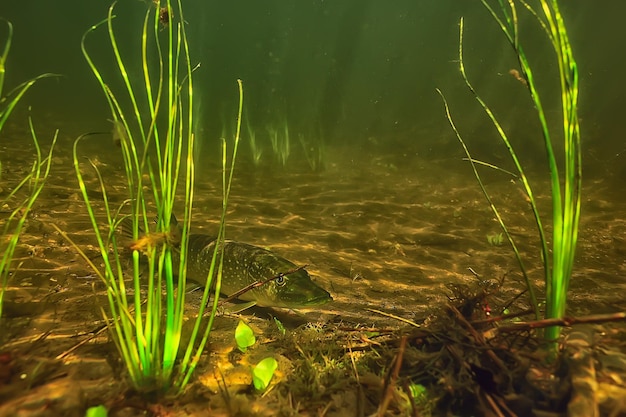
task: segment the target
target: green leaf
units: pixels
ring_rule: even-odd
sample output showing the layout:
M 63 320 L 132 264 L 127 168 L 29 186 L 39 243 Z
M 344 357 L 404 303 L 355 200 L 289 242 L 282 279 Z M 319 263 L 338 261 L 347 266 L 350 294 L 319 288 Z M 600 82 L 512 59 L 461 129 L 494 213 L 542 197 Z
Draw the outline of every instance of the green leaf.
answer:
M 421 402 L 425 400 L 427 395 L 427 393 L 426 389 L 423 385 L 419 384 L 411 383 L 409 386 L 410 391 L 412 396 L 415 401 Z
M 255 388 L 259 391 L 264 391 L 268 387 L 271 380 L 278 366 L 277 361 L 273 357 L 269 357 L 260 361 L 254 368 L 252 373 L 253 375 L 253 383 Z
M 279 331 L 282 335 L 285 335 L 286 331 L 285 327 L 284 326 L 280 320 L 278 318 L 274 317 L 274 320 L 277 327 Z
M 86 417 L 107 417 L 108 413 L 106 407 L 102 405 L 97 405 L 99 406 L 94 406 L 87 409 L 85 416 Z
M 254 334 L 251 328 L 247 324 L 240 320 L 237 327 L 235 331 L 235 338 L 238 349 L 242 352 L 246 352 L 247 348 L 254 345 L 256 341 Z

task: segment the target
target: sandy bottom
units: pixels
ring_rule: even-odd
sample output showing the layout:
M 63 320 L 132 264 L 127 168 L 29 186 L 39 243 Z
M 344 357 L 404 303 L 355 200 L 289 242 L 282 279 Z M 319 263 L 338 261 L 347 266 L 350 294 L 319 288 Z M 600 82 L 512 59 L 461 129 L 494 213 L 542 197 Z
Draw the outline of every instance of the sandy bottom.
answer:
M 261 414 L 271 414 L 273 409 L 294 415 L 354 415 L 350 408 L 361 400 L 339 386 L 327 385 L 319 393 L 288 390 L 302 370 L 295 367 L 287 352 L 316 348 L 310 339 L 335 346 L 360 337 L 338 329 L 395 329 L 405 325 L 399 318 L 419 323 L 447 299 L 447 285 L 504 279 L 512 298 L 523 286 L 517 263 L 508 244 L 492 245 L 486 237 L 501 232 L 467 165 L 460 157 L 434 160 L 418 154 L 384 155 L 372 151 L 336 148 L 330 152 L 325 171 L 311 173 L 306 163 L 255 167 L 244 157 L 239 161 L 228 212 L 227 238 L 268 248 L 299 265 L 305 264 L 317 283 L 332 293 L 334 301 L 319 308 L 295 312 L 276 309 L 255 309 L 242 315 L 257 331 L 261 342 L 245 355 L 233 356 L 233 332 L 239 317 L 219 316 L 206 356 L 188 393 L 176 401 L 164 402 L 161 408 L 122 410 L 119 415 L 178 415 Z M 0 345 L 13 364 L 0 393 L 0 415 L 83 415 L 86 406 L 119 402 L 124 396 L 123 372 L 116 349 L 105 332 L 69 353 L 67 352 L 103 324 L 100 307 L 107 308 L 102 284 L 76 252 L 52 227 L 52 223 L 66 231 L 97 264 L 99 255 L 74 172 L 70 141 L 60 143 L 54 157 L 52 174 L 26 225 L 5 298 Z M 616 178 L 586 179 L 577 261 L 570 287 L 569 314 L 578 316 L 623 311 L 626 286 L 626 200 L 614 186 Z M 517 183 L 504 174 L 486 172 L 486 183 L 518 243 L 531 278 L 539 284 L 543 278 L 533 217 Z M 192 230 L 210 234 L 216 231 L 221 201 L 219 170 L 207 167 L 199 172 Z M 120 156 L 106 153 L 111 146 L 94 142 L 85 144 L 80 153 L 94 161 L 106 180 L 110 203 L 117 205 L 127 198 Z M 280 358 L 275 388 L 265 397 L 246 391 L 250 378 L 247 365 L 269 354 Z M 2 195 L 27 171 L 32 154 L 28 146 L 9 146 L 2 147 Z M 87 158 L 80 161 L 96 211 L 104 204 Z M 549 207 L 546 178 L 530 175 L 544 214 Z M 279 337 L 272 316 L 279 318 L 295 339 Z M 226 375 L 231 398 L 218 388 L 217 367 Z M 1 208 L 5 217 L 12 205 Z M 374 313 L 374 309 L 397 317 Z

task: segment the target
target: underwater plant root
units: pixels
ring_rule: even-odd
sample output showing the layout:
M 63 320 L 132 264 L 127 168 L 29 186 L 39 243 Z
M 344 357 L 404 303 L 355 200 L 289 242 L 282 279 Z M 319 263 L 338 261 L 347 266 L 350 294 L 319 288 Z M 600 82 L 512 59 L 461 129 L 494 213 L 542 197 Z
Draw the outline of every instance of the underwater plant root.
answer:
M 594 341 L 592 324 L 624 321 L 624 313 L 605 314 L 581 317 L 511 323 L 510 318 L 518 313 L 509 313 L 506 319 L 488 316 L 491 310 L 498 311 L 499 306 L 508 306 L 496 289 L 472 288 L 468 286 L 454 286 L 448 303 L 425 321 L 421 328 L 410 327 L 389 342 L 397 347 L 383 355 L 385 369 L 394 369 L 399 359 L 403 361 L 399 375 L 393 373 L 388 385 L 395 384 L 402 388 L 411 399 L 415 415 L 476 415 L 515 416 L 556 415 L 581 416 L 624 415 L 625 406 L 606 399 L 624 390 L 614 378 L 614 383 L 603 386 L 601 381 L 611 376 L 605 372 L 602 377 L 596 368 L 602 357 L 609 362 L 626 356 L 602 346 L 614 346 L 613 342 L 601 345 Z M 535 329 L 554 325 L 566 326 L 578 325 L 561 344 L 562 356 L 551 362 L 547 345 Z M 417 406 L 407 387 L 425 386 L 428 406 L 421 400 Z M 380 407 L 387 406 L 388 397 L 384 396 Z M 520 314 L 527 310 L 524 306 L 516 306 Z

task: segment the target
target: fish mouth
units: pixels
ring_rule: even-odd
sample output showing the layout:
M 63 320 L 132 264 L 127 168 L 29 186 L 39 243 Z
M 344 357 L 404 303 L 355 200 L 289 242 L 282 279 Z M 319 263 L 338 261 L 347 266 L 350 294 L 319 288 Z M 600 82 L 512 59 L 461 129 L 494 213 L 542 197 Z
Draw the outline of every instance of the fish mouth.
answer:
M 332 296 L 328 293 L 327 292 L 324 294 L 320 294 L 319 296 L 308 299 L 306 301 L 299 303 L 294 303 L 295 305 L 303 307 L 316 306 L 324 304 L 333 300 Z
M 267 306 L 286 308 L 294 309 L 312 307 L 321 305 L 333 300 L 332 296 L 327 292 L 323 291 L 326 292 L 318 295 L 314 297 L 307 298 L 303 300 L 294 299 L 290 300 L 274 300 L 274 302 L 269 302 Z

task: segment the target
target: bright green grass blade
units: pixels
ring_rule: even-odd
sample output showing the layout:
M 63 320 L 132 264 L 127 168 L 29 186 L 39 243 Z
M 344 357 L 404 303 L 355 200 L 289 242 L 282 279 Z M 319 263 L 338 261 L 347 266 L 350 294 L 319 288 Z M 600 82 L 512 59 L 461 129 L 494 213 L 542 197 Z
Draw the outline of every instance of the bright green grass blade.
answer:
M 564 21 L 560 13 L 557 0 L 537 0 L 541 13 L 524 0 L 518 0 L 540 25 L 554 49 L 559 70 L 559 81 L 561 96 L 561 110 L 564 147 L 562 171 L 558 167 L 552 141 L 554 136 L 550 130 L 533 72 L 521 43 L 516 0 L 497 0 L 497 7 L 491 7 L 489 0 L 480 0 L 501 29 L 515 52 L 539 121 L 549 169 L 552 201 L 552 251 L 548 251 L 548 239 L 537 206 L 533 191 L 507 135 L 491 110 L 474 89 L 467 76 L 463 60 L 463 18 L 460 23 L 459 63 L 462 76 L 467 86 L 489 118 L 507 149 L 516 168 L 532 209 L 539 237 L 543 264 L 546 296 L 545 318 L 561 318 L 565 313 L 569 281 L 571 277 L 578 235 L 581 202 L 582 154 L 580 146 L 580 131 L 577 113 L 578 99 L 578 70 L 573 55 Z M 527 275 L 521 255 L 484 186 L 476 167 L 477 162 L 472 158 L 452 119 L 448 105 L 442 93 L 438 90 L 443 99 L 448 120 L 464 150 L 479 184 L 493 212 L 512 246 L 526 282 L 535 312 L 539 314 L 537 298 L 534 294 L 534 285 Z M 561 328 L 551 327 L 546 330 L 545 336 L 548 341 L 557 341 Z M 552 348 L 557 349 L 554 342 Z
M 26 183 L 32 184 L 26 198 L 17 204 L 10 214 L 2 231 L 2 237 L 10 236 L 7 242 L 0 247 L 2 251 L 2 256 L 0 259 L 0 319 L 2 316 L 4 297 L 9 278 L 11 265 L 14 253 L 19 241 L 20 234 L 24 226 L 29 213 L 43 189 L 45 183 L 49 175 L 52 161 L 52 155 L 58 136 L 58 131 L 55 132 L 48 154 L 45 158 L 43 158 L 39 142 L 33 124 L 32 120 L 29 116 L 29 127 L 31 135 L 36 152 L 36 158 L 31 168 L 30 172 L 13 191 L 10 195 L 11 196 L 23 189 Z
M 128 370 L 131 383 L 138 390 L 166 392 L 174 386 L 178 393 L 184 388 L 207 341 L 215 310 L 206 322 L 200 311 L 191 339 L 183 346 L 182 335 L 185 301 L 187 247 L 193 202 L 194 165 L 193 72 L 198 66 L 192 68 L 181 2 L 177 0 L 175 12 L 171 1 L 167 0 L 164 5 L 177 19 L 164 26 L 159 21 L 158 8 L 151 4 L 144 18 L 141 33 L 141 70 L 144 78 L 138 84 L 129 77 L 130 68 L 119 48 L 114 25 L 114 5 L 109 8 L 107 19 L 92 27 L 85 33 L 81 45 L 84 55 L 110 106 L 114 128 L 118 131 L 128 185 L 130 214 L 122 214 L 120 207 L 114 213 L 109 207 L 103 180 L 96 169 L 103 197 L 108 228 L 106 239 L 97 231 L 96 217 L 81 174 L 77 167 L 77 176 L 100 249 L 103 253 L 105 268 L 103 276 L 107 283 L 112 334 Z M 118 93 L 111 90 L 86 48 L 86 38 L 100 27 L 104 25 L 116 62 L 116 69 L 123 82 L 122 101 L 118 100 Z M 120 262 L 115 229 L 126 215 L 132 220 L 133 294 L 128 302 L 125 293 L 124 272 Z M 179 194 L 177 190 L 184 184 L 185 206 L 180 236 L 175 249 L 169 238 L 175 225 L 171 222 Z M 229 193 L 238 140 L 233 151 L 231 171 L 227 187 L 225 164 L 223 169 L 224 201 L 218 241 L 223 242 L 227 197 Z M 210 276 L 216 278 L 219 292 L 221 256 L 216 250 Z M 146 109 L 150 116 L 147 122 L 140 117 L 142 109 Z M 157 220 L 153 227 L 149 213 L 156 210 Z M 108 246 L 113 246 L 112 256 L 104 253 Z M 144 183 L 146 177 L 151 184 L 148 188 Z M 239 133 L 241 114 L 240 109 L 238 121 Z M 143 276 L 139 271 L 145 263 Z M 174 249 L 179 265 L 175 264 Z M 121 102 L 130 103 L 122 107 Z
M 196 348 L 192 343 L 188 345 L 181 363 L 179 376 L 174 383 L 176 388 L 180 393 L 189 381 L 198 363 L 208 341 L 209 336 L 217 310 L 221 288 L 221 284 L 223 261 L 223 251 L 220 250 L 225 240 L 225 221 L 235 165 L 240 138 L 243 108 L 244 104 L 243 84 L 241 80 L 237 80 L 239 95 L 239 102 L 235 140 L 233 147 L 229 174 L 227 178 L 227 155 L 225 141 L 222 142 L 222 181 L 223 189 L 221 218 L 215 245 L 198 314 L 192 332 L 191 340 L 195 341 L 199 336 L 205 307 L 208 303 L 209 295 L 212 290 L 215 294 L 210 315 L 201 338 Z M 193 158 L 193 153 L 189 153 L 189 158 Z
M 561 96 L 561 112 L 564 150 L 562 167 L 563 171 L 559 170 L 552 140 L 553 135 L 549 127 L 533 72 L 520 41 L 516 0 L 498 0 L 498 7 L 492 7 L 488 0 L 480 0 L 500 27 L 516 54 L 539 120 L 550 174 L 552 201 L 552 253 L 548 251 L 547 238 L 537 210 L 532 191 L 519 165 L 514 151 L 494 116 L 469 84 L 461 60 L 461 70 L 466 83 L 496 127 L 520 173 L 523 184 L 531 203 L 541 242 L 546 294 L 545 318 L 559 318 L 565 314 L 569 281 L 571 277 L 578 235 L 578 228 L 580 217 L 582 166 L 582 154 L 580 146 L 580 132 L 577 112 L 578 104 L 578 68 L 574 59 L 565 23 L 560 13 L 557 0 L 538 0 L 539 12 L 525 0 L 518 1 L 534 17 L 546 35 L 554 50 L 558 67 L 559 81 Z M 546 330 L 545 338 L 554 342 L 561 332 L 559 327 L 551 327 Z
M 11 235 L 0 249 L 3 254 L 0 260 L 0 317 L 1 317 L 5 291 L 8 281 L 12 259 L 19 240 L 19 236 L 24 225 L 28 214 L 40 193 L 49 174 L 52 152 L 57 140 L 58 131 L 55 133 L 48 157 L 43 159 L 38 141 L 31 118 L 29 116 L 29 126 L 32 138 L 36 151 L 36 158 L 32 165 L 31 170 L 3 201 L 3 204 L 7 202 L 23 189 L 27 183 L 30 187 L 30 191 L 25 199 L 17 203 L 6 221 L 2 234 L 3 240 L 7 235 Z M 0 19 L 7 24 L 8 35 L 0 59 L 0 105 L 0 133 L 11 114 L 24 95 L 39 79 L 56 75 L 53 74 L 43 74 L 33 78 L 19 85 L 5 96 L 2 96 L 6 68 L 5 66 L 11 44 L 13 32 L 12 24 L 4 19 Z

